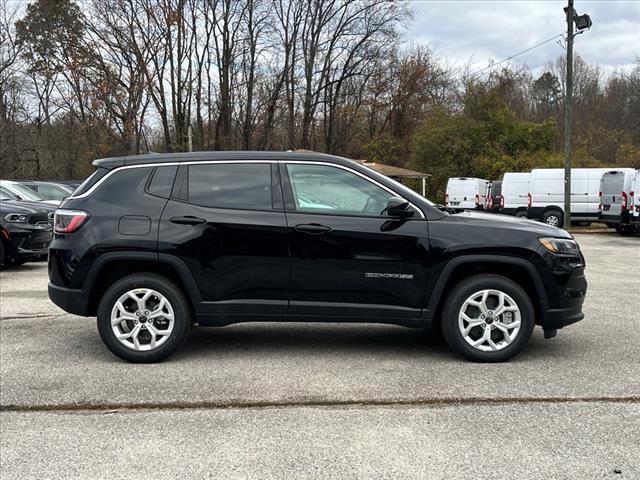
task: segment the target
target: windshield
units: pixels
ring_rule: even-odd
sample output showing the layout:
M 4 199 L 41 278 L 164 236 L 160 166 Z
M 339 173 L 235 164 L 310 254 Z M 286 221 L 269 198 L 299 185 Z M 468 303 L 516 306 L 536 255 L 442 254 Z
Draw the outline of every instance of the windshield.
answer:
M 0 187 L 0 201 L 9 200 L 15 200 L 16 196 L 2 187 Z
M 16 183 L 12 183 L 10 186 L 11 190 L 12 190 L 24 200 L 39 201 L 45 200 L 34 191 L 28 188 Z

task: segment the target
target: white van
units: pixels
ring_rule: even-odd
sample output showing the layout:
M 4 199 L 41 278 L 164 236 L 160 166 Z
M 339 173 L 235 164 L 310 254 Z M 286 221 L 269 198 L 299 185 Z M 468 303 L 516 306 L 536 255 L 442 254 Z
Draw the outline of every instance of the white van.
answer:
M 637 170 L 633 180 L 630 194 L 629 207 L 630 211 L 632 212 L 631 217 L 632 222 L 636 222 L 640 223 L 640 170 Z
M 614 212 L 620 209 L 620 223 L 611 222 L 611 216 L 605 217 L 606 211 L 605 209 L 606 205 L 605 195 L 603 191 L 602 219 L 608 223 L 612 223 L 618 233 L 625 235 L 636 232 L 640 234 L 640 170 L 637 170 L 633 173 L 629 173 L 625 174 L 623 189 L 620 193 L 622 197 L 621 201 L 616 198 L 616 204 L 620 203 L 619 207 L 610 206 L 609 211 L 614 207 Z
M 461 210 L 466 209 L 483 209 L 485 204 L 489 185 L 489 181 L 484 179 L 464 177 L 458 177 L 454 178 L 449 178 L 446 189 L 446 206 Z
M 633 171 L 612 170 L 604 173 L 600 183 L 600 203 L 599 208 L 600 220 L 610 226 L 622 226 L 630 223 L 630 212 L 633 207 L 630 204 L 631 200 L 632 184 L 636 176 L 637 172 Z
M 529 192 L 527 216 L 532 219 L 540 220 L 553 226 L 562 226 L 564 221 L 564 169 L 534 169 L 531 173 L 529 184 Z M 578 168 L 572 169 L 571 192 L 571 222 L 586 222 L 597 221 L 599 217 L 599 195 L 600 181 L 603 174 L 612 168 Z M 628 171 L 634 169 L 624 168 L 616 170 Z
M 530 172 L 508 172 L 503 175 L 501 194 L 502 194 L 500 213 L 522 217 L 527 217 L 528 199 Z

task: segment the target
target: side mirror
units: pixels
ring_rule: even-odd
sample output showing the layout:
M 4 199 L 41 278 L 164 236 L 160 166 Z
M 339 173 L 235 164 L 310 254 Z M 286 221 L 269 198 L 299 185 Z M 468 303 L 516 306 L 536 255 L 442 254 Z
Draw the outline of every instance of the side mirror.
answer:
M 400 218 L 406 218 L 411 216 L 415 213 L 410 207 L 410 203 L 406 200 L 402 198 L 396 197 L 390 197 L 387 204 L 386 211 L 387 215 L 391 217 Z

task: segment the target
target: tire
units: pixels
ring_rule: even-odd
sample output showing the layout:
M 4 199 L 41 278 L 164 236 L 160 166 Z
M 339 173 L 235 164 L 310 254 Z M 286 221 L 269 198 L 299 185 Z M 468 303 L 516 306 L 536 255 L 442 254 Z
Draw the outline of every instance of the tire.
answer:
M 542 221 L 547 224 L 555 227 L 562 228 L 564 224 L 564 217 L 562 211 L 553 209 L 548 211 L 544 213 L 542 217 Z
M 519 285 L 505 277 L 491 274 L 468 277 L 455 286 L 445 302 L 442 318 L 442 331 L 447 344 L 455 351 L 467 359 L 476 362 L 494 363 L 508 360 L 523 350 L 529 342 L 535 323 L 534 309 L 531 301 L 526 293 Z M 511 308 L 515 305 L 519 312 L 512 311 L 510 320 L 508 313 L 498 315 L 496 319 L 487 317 L 483 320 L 480 319 L 481 312 L 480 308 L 468 304 L 469 299 L 481 298 L 483 290 L 506 294 L 504 305 Z M 491 293 L 487 298 L 486 303 L 492 316 L 498 299 L 497 293 Z M 482 324 L 475 326 L 460 319 L 462 311 L 469 318 Z M 485 334 L 488 334 L 488 340 L 484 341 L 476 348 L 469 342 L 483 339 Z M 471 328 L 467 336 L 463 335 L 463 329 Z M 519 330 L 515 324 L 519 316 Z M 495 350 L 491 344 L 495 345 Z
M 131 363 L 152 363 L 162 361 L 178 350 L 187 338 L 191 325 L 190 310 L 186 299 L 179 287 L 161 275 L 146 273 L 126 276 L 109 287 L 100 300 L 97 313 L 97 324 L 99 333 L 106 346 L 118 357 Z M 124 319 L 112 327 L 112 316 Z M 129 338 L 118 339 L 115 330 L 122 336 L 129 335 Z M 137 300 L 127 294 L 132 291 Z M 163 331 L 171 332 L 163 335 Z M 144 299 L 148 292 L 148 299 Z M 116 305 L 120 302 L 121 308 Z
M 618 234 L 625 236 L 633 234 L 635 230 L 636 230 L 634 226 L 618 224 L 614 227 Z
M 520 211 L 516 212 L 515 216 L 521 218 L 526 218 L 527 216 L 527 212 L 525 211 Z

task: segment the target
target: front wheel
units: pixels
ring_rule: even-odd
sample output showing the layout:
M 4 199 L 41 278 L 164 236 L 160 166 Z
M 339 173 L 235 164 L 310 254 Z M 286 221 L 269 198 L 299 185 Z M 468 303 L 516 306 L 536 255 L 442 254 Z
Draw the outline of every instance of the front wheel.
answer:
M 105 292 L 98 306 L 97 319 L 98 330 L 105 345 L 117 356 L 127 361 L 135 363 L 151 363 L 161 361 L 176 351 L 187 338 L 191 323 L 189 308 L 186 299 L 178 287 L 163 276 L 152 274 L 134 274 L 125 277 L 115 283 Z
M 443 312 L 442 323 L 443 334 L 450 347 L 467 359 L 478 362 L 501 362 L 510 359 L 525 348 L 532 334 L 535 322 L 534 311 L 530 298 L 519 285 L 505 277 L 491 274 L 470 277 L 457 285 L 446 301 Z

